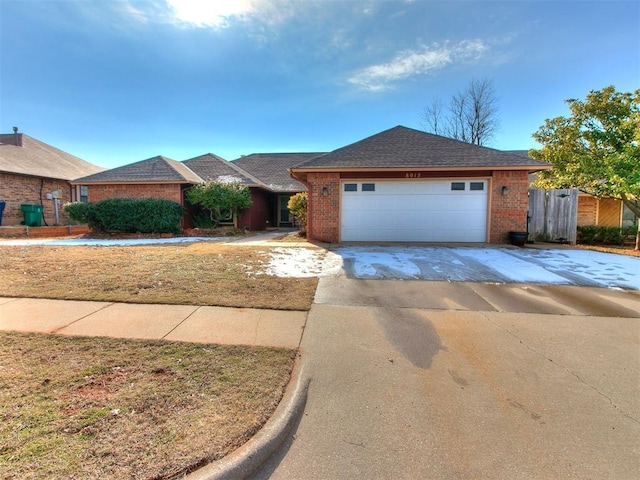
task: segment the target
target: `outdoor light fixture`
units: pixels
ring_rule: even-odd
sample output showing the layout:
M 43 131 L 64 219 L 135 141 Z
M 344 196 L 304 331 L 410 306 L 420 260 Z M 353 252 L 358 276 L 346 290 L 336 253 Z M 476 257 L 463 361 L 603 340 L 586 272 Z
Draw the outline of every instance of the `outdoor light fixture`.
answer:
M 509 187 L 507 186 L 502 186 L 501 190 L 501 194 L 504 196 L 506 196 L 507 195 L 509 191 Z
M 326 195 L 327 197 L 329 192 L 328 187 L 324 186 L 322 189 L 322 195 L 326 197 Z

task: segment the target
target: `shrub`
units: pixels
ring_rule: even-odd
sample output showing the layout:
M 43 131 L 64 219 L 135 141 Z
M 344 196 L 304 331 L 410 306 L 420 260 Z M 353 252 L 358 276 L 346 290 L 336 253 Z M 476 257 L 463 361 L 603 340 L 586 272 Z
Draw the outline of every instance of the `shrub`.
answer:
M 586 244 L 617 245 L 623 245 L 625 237 L 621 228 L 615 227 L 609 227 L 591 225 L 587 226 L 577 226 L 577 243 Z
M 90 208 L 90 204 L 85 202 L 72 202 L 64 205 L 63 209 L 67 215 L 70 219 L 82 224 L 86 224 L 90 223 L 89 214 Z
M 87 223 L 96 231 L 116 231 L 124 233 L 179 233 L 181 230 L 180 226 L 183 210 L 182 206 L 169 200 L 152 198 L 144 199 L 109 198 L 95 203 L 85 203 L 86 207 L 76 207 L 74 203 L 65 205 L 65 211 L 75 220 Z M 70 206 L 69 211 L 66 206 Z
M 294 215 L 298 220 L 300 224 L 302 234 L 306 234 L 307 224 L 307 217 L 308 195 L 305 191 L 294 195 L 289 199 L 287 206 L 292 215 Z
M 194 186 L 186 192 L 187 198 L 191 204 L 200 206 L 208 211 L 213 227 L 215 227 L 228 216 L 232 216 L 236 227 L 241 210 L 249 208 L 252 202 L 249 188 L 238 182 L 220 182 L 212 181 Z

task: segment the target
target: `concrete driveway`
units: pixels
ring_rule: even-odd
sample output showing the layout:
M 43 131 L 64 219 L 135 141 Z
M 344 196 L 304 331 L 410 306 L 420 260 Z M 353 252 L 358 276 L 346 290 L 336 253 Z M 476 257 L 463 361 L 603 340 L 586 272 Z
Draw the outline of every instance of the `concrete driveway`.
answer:
M 306 409 L 293 436 L 254 479 L 362 479 L 636 479 L 640 468 L 640 292 L 587 287 L 354 279 L 347 275 L 321 277 L 314 305 L 309 315 L 301 346 L 305 375 L 312 377 Z
M 274 248 L 271 253 L 272 261 L 267 273 L 282 276 L 346 276 L 350 278 L 375 279 L 426 280 L 455 282 L 524 283 L 613 287 L 640 290 L 640 258 L 579 249 L 559 245 L 554 248 L 524 248 L 487 246 L 346 246 L 330 246 L 328 250 L 296 248 Z

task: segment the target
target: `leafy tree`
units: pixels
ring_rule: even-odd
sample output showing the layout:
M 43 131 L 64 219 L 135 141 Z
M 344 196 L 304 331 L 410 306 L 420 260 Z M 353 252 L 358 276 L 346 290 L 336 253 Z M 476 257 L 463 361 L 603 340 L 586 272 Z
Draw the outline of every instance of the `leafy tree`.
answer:
M 289 199 L 287 206 L 292 215 L 298 218 L 301 228 L 301 233 L 306 234 L 307 221 L 307 217 L 308 195 L 305 191 L 294 195 Z
M 218 182 L 212 181 L 196 185 L 187 191 L 187 198 L 193 205 L 198 205 L 207 210 L 214 227 L 218 225 L 221 220 L 233 215 L 234 223 L 237 227 L 237 220 L 242 209 L 248 208 L 251 204 L 251 198 L 249 188 L 237 182 Z
M 488 79 L 479 80 L 474 78 L 465 89 L 453 95 L 445 106 L 440 98 L 434 99 L 431 104 L 424 109 L 422 116 L 423 126 L 427 132 L 445 136 L 476 145 L 486 145 L 492 138 L 498 128 L 499 122 L 497 112 L 497 98 L 492 81 Z
M 555 168 L 539 173 L 536 185 L 543 188 L 575 188 L 599 198 L 611 198 L 620 199 L 638 219 L 640 215 L 640 89 L 630 92 L 617 92 L 613 85 L 598 91 L 591 91 L 584 101 L 575 99 L 566 100 L 572 116 L 549 119 L 532 136 L 542 145 L 542 149 L 529 151 L 532 157 L 552 163 Z M 640 249 L 640 221 L 636 239 L 636 250 Z

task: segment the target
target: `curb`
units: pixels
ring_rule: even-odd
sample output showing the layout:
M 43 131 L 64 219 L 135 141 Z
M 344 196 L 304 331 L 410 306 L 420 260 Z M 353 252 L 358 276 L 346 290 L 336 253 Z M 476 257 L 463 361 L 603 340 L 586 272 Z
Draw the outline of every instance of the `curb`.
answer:
M 266 462 L 280 446 L 286 438 L 292 427 L 300 418 L 305 408 L 309 384 L 312 379 L 303 377 L 303 366 L 301 361 L 296 363 L 292 372 L 292 379 L 295 379 L 287 388 L 281 401 L 272 416 L 258 432 L 248 442 L 220 460 L 209 464 L 185 476 L 185 480 L 236 480 L 243 479 L 256 472 L 258 468 Z

